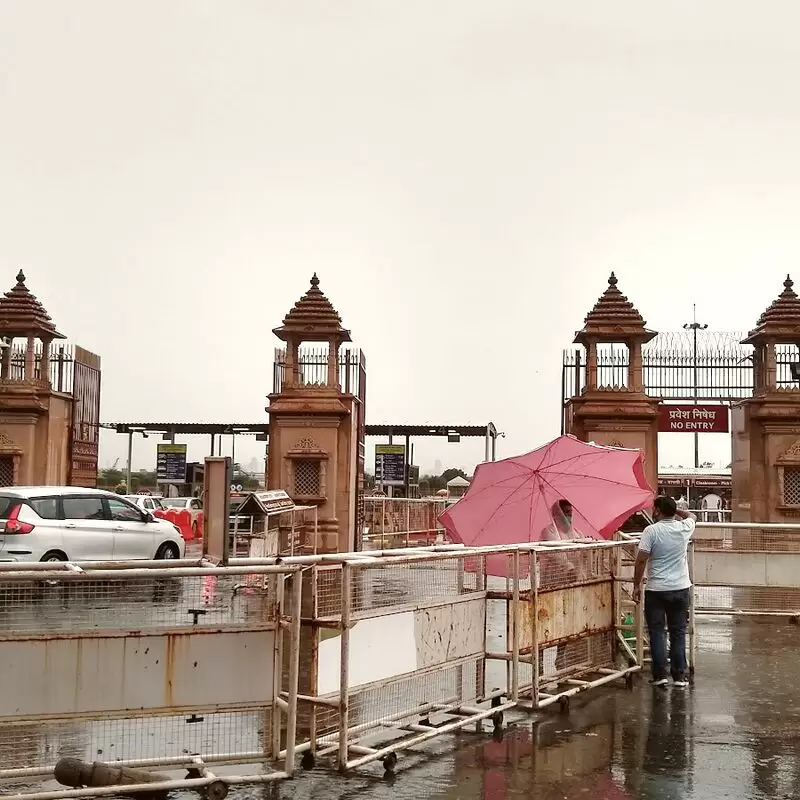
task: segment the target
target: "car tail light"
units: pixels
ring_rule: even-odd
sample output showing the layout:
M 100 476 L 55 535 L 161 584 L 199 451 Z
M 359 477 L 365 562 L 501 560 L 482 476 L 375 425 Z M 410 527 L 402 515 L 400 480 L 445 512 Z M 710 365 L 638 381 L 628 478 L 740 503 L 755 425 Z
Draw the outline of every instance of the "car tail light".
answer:
M 12 510 L 6 522 L 5 529 L 5 533 L 16 534 L 28 534 L 32 532 L 35 526 L 29 523 L 19 521 L 18 517 L 22 507 L 22 505 L 17 505 Z

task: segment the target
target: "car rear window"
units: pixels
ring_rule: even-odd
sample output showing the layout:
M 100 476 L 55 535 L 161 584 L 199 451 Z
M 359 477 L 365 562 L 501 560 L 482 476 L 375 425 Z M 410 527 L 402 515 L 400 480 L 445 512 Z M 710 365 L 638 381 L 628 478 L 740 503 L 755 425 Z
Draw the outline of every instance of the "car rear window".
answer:
M 23 502 L 22 498 L 10 496 L 0 496 L 0 519 L 8 519 L 11 511 L 16 506 Z
M 54 520 L 59 518 L 58 507 L 58 499 L 53 496 L 48 498 L 39 498 L 30 500 L 30 505 L 40 518 L 48 520 Z

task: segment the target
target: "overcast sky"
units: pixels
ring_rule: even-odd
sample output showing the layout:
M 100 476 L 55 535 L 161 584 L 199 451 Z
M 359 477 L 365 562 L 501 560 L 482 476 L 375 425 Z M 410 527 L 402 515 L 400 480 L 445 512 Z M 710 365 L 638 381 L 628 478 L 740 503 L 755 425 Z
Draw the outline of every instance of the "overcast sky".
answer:
M 0 0 L 0 282 L 10 288 L 21 266 L 63 333 L 103 357 L 103 420 L 261 421 L 272 377 L 273 329 L 304 290 L 313 271 L 368 359 L 367 422 L 483 424 L 492 419 L 508 436 L 499 443 L 501 457 L 530 449 L 558 434 L 561 353 L 604 287 L 610 269 L 654 330 L 673 330 L 690 320 L 694 301 L 702 321 L 719 330 L 747 330 L 781 289 L 787 271 L 800 273 L 799 47 L 800 6 L 788 0 L 752 4 L 751 0 L 632 1 L 434 0 L 311 2 L 307 0 Z M 483 445 L 426 441 L 416 446 L 424 470 L 437 459 L 473 468 Z M 690 463 L 691 438 L 662 442 L 661 463 Z M 727 462 L 727 436 L 704 437 L 700 457 Z M 102 438 L 101 463 L 125 456 L 125 439 L 109 433 Z M 138 442 L 134 467 L 153 467 L 154 441 Z M 237 445 L 237 460 L 264 454 L 260 444 Z M 207 441 L 195 440 L 189 456 L 202 457 Z

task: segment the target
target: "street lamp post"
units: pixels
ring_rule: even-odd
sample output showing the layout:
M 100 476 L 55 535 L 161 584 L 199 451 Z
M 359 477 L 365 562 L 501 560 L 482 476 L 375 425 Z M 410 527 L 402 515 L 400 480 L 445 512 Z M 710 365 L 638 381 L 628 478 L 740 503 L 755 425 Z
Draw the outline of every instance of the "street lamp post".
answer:
M 697 334 L 699 330 L 706 330 L 709 325 L 697 323 L 696 314 L 696 304 L 693 304 L 693 322 L 684 324 L 684 329 L 692 331 L 693 337 L 693 400 L 697 404 L 699 391 L 698 382 Z M 694 462 L 695 468 L 699 468 L 699 435 L 696 431 L 694 434 Z

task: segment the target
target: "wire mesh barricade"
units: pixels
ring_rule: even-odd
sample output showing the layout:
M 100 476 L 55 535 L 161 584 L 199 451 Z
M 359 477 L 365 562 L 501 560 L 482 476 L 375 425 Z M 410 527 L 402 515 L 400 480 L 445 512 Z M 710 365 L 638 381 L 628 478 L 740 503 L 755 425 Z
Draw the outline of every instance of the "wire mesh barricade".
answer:
M 319 630 L 313 732 L 306 747 L 318 756 L 334 756 L 341 770 L 349 770 L 380 759 L 387 770 L 393 768 L 397 751 L 412 747 L 434 737 L 493 716 L 498 725 L 499 715 L 513 703 L 477 706 L 484 698 L 486 607 L 484 556 L 466 550 L 456 553 L 449 551 L 395 551 L 375 557 L 354 557 L 339 565 L 319 568 L 316 575 L 315 606 Z
M 624 543 L 595 543 L 554 549 L 534 545 L 487 548 L 390 550 L 377 554 L 344 554 L 313 567 L 313 682 L 300 694 L 303 744 L 297 748 L 310 754 L 307 766 L 322 756 L 334 757 L 340 769 L 350 770 L 380 759 L 388 770 L 396 763 L 396 752 L 420 744 L 429 738 L 489 719 L 501 728 L 504 712 L 517 706 L 541 708 L 597 686 L 630 676 L 640 668 L 634 649 L 623 647 L 618 595 L 618 559 Z
M 782 524 L 733 523 L 725 524 L 698 523 L 695 533 L 693 551 L 693 565 L 695 589 L 695 603 L 698 613 L 707 614 L 785 616 L 800 616 L 800 525 Z
M 447 505 L 446 500 L 430 498 L 424 499 L 374 497 L 364 497 L 365 506 L 364 529 L 364 550 L 428 546 L 445 541 L 445 531 L 438 522 L 439 516 L 443 513 Z
M 294 753 L 301 599 L 300 567 L 268 566 L 213 568 L 180 564 L 168 566 L 64 564 L 53 567 L 11 565 L 0 570 L 0 652 L 4 665 L 4 690 L 0 696 L 0 792 L 31 797 L 58 790 L 58 784 L 87 787 L 69 794 L 108 794 L 108 784 L 92 783 L 121 770 L 155 769 L 171 788 L 213 789 L 222 797 L 230 784 L 268 781 L 291 775 Z M 224 778 L 215 778 L 208 765 L 276 762 L 283 758 L 282 768 L 255 773 L 246 767 Z M 126 791 L 157 791 L 156 784 L 126 780 Z M 92 777 L 63 778 L 85 768 Z
M 490 600 L 506 604 L 505 647 L 498 652 L 496 640 L 490 660 L 505 660 L 510 697 L 514 700 L 529 696 L 532 708 L 543 708 L 557 702 L 566 707 L 570 697 L 592 688 L 621 679 L 632 680 L 632 675 L 641 668 L 642 659 L 628 638 L 631 632 L 635 638 L 640 628 L 639 615 L 633 618 L 627 632 L 621 604 L 622 577 L 620 573 L 621 557 L 627 546 L 623 543 L 596 542 L 555 546 L 539 545 L 527 551 L 507 554 L 505 587 L 490 592 Z

